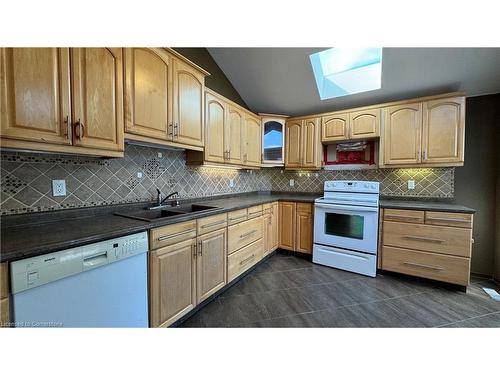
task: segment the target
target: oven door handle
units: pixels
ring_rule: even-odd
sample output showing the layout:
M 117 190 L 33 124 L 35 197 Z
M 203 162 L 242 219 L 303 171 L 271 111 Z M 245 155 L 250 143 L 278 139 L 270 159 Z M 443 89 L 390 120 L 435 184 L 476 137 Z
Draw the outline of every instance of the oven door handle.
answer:
M 327 204 L 315 203 L 316 208 L 317 207 L 331 209 L 340 209 L 348 211 L 373 212 L 378 212 L 378 207 L 355 206 L 347 206 L 331 204 Z

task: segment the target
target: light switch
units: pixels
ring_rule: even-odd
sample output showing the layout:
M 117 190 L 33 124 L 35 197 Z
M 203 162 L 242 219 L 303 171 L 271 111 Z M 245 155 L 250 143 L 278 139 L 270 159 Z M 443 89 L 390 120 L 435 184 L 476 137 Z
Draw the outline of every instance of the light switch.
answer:
M 413 180 L 408 180 L 407 182 L 408 190 L 414 190 L 415 188 L 415 181 Z
M 231 188 L 234 187 L 234 179 L 229 179 L 229 185 Z
M 294 179 L 290 179 L 289 181 L 289 185 L 290 187 L 294 187 L 295 183 Z

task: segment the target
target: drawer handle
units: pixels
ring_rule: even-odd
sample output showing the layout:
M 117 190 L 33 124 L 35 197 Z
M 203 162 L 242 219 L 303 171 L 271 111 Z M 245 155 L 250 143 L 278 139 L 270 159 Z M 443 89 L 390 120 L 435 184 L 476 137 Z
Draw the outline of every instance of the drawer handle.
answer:
M 445 268 L 433 266 L 418 263 L 408 262 L 403 262 L 403 264 L 410 266 L 412 266 L 416 267 L 429 269 L 437 271 L 440 271 L 444 269 Z
M 190 229 L 180 232 L 169 235 L 161 236 L 157 238 L 157 241 L 164 241 L 168 239 L 172 238 L 185 234 L 187 234 L 193 231 L 193 229 Z
M 223 220 L 219 221 L 212 223 L 202 225 L 201 228 L 206 228 L 214 226 L 221 224 L 226 223 L 226 220 Z
M 255 233 L 256 231 L 257 233 L 257 229 L 255 229 L 251 231 L 240 235 L 240 238 L 243 238 L 251 235 Z
M 245 218 L 248 216 L 246 215 L 247 214 L 236 217 L 230 218 L 231 222 L 232 221 L 240 219 Z
M 427 242 L 438 243 L 443 243 L 446 241 L 444 240 L 431 238 L 414 236 L 403 236 L 403 238 L 410 240 Z
M 249 212 L 248 217 L 252 217 L 261 215 L 263 213 L 260 211 L 258 212 L 250 213 Z
M 409 216 L 399 215 L 385 214 L 384 217 L 385 218 L 401 219 L 414 220 L 419 220 L 422 218 L 417 217 L 413 217 Z
M 471 223 L 471 221 L 466 219 L 447 218 L 434 217 L 427 218 L 431 220 L 444 221 L 456 222 L 467 223 Z
M 246 263 L 251 260 L 255 257 L 255 254 L 252 254 L 252 255 L 245 259 L 241 261 L 240 261 L 239 265 L 240 263 L 240 266 Z

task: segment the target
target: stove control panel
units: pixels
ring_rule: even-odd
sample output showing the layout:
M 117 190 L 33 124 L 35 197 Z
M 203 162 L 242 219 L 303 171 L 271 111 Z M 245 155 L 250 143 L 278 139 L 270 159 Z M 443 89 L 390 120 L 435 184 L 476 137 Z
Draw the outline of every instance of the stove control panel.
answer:
M 373 193 L 378 194 L 380 190 L 380 183 L 372 181 L 356 181 L 337 180 L 333 181 L 325 181 L 324 186 L 324 191 L 354 192 L 367 193 Z

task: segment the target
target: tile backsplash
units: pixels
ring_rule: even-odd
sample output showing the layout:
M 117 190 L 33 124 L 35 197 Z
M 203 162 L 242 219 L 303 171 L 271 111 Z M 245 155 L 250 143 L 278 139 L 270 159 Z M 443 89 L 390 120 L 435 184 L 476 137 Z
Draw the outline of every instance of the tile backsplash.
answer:
M 147 201 L 155 199 L 157 187 L 165 194 L 175 191 L 179 192 L 181 197 L 200 197 L 221 194 L 261 191 L 322 192 L 324 181 L 334 179 L 374 180 L 382 183 L 382 196 L 402 196 L 428 198 L 452 198 L 454 186 L 454 168 L 412 169 L 393 169 L 307 172 L 303 171 L 287 171 L 273 168 L 253 171 L 208 167 L 198 167 L 186 166 L 184 151 L 167 150 L 126 144 L 125 157 L 118 159 L 100 159 L 80 156 L 58 155 L 1 151 L 1 182 L 0 201 L 1 215 L 72 208 Z M 65 179 L 67 188 L 67 195 L 62 197 L 53 197 L 51 179 Z M 407 179 L 413 179 L 416 183 L 416 190 L 406 190 Z M 294 179 L 294 187 L 289 186 L 290 179 Z M 230 187 L 230 178 L 234 183 L 234 187 Z

